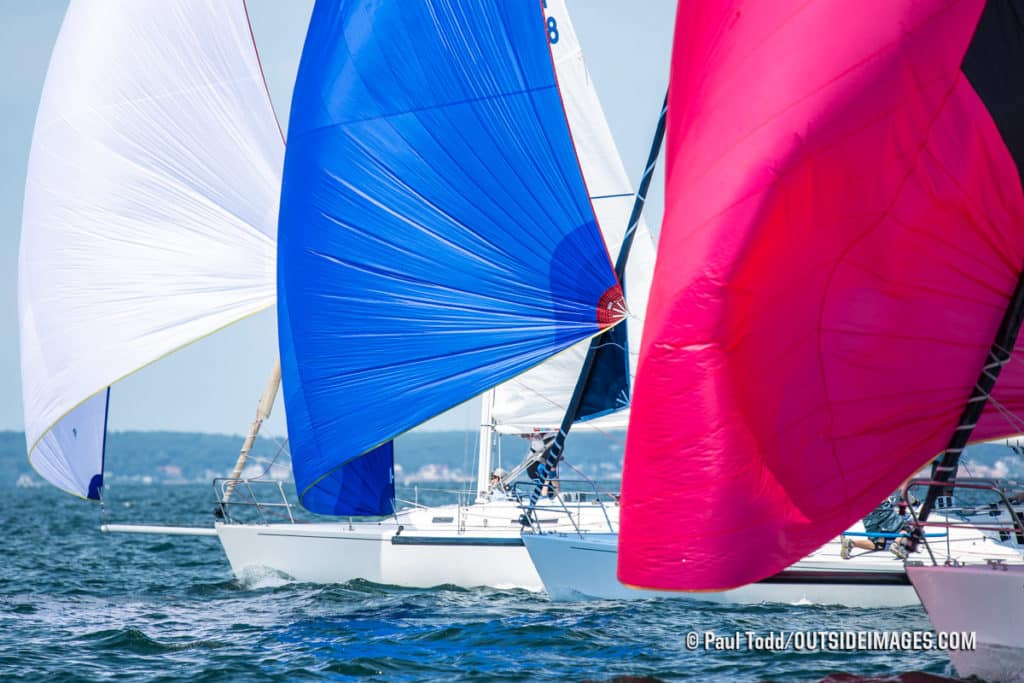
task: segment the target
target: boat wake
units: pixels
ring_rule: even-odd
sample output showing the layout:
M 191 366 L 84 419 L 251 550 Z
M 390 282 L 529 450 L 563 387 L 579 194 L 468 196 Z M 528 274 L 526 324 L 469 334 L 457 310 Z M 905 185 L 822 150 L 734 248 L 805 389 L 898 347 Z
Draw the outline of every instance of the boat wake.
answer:
M 254 590 L 280 587 L 297 582 L 294 578 L 284 572 L 261 565 L 243 567 L 237 578 L 239 585 L 245 590 Z

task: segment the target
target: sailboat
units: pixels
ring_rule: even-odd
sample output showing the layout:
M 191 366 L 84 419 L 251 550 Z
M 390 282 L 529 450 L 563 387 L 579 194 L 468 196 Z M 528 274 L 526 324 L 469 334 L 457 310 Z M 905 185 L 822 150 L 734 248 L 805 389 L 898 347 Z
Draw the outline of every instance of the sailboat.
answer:
M 161 3 L 70 4 L 50 61 L 35 125 L 27 174 L 19 258 L 19 322 L 25 431 L 31 465 L 45 480 L 74 495 L 97 500 L 101 495 L 109 387 L 118 380 L 192 342 L 275 304 L 275 242 L 284 140 L 273 113 L 243 3 L 173 2 Z
M 279 272 L 279 314 L 285 394 L 297 488 L 304 507 L 324 514 L 388 517 L 313 526 L 218 524 L 217 530 L 233 568 L 266 567 L 309 581 L 367 580 L 403 586 L 486 585 L 540 590 L 540 583 L 521 541 L 518 500 L 489 486 L 492 432 L 515 421 L 523 408 L 508 396 L 530 389 L 557 406 L 581 351 L 553 338 L 541 349 L 523 348 L 516 368 L 501 349 L 522 345 L 521 331 L 537 324 L 537 301 L 522 303 L 523 292 L 578 285 L 585 257 L 565 254 L 581 219 L 561 238 L 545 224 L 555 206 L 566 208 L 567 175 L 535 177 L 539 169 L 558 170 L 522 144 L 532 126 L 540 125 L 548 136 L 570 131 L 587 193 L 575 201 L 591 206 L 608 244 L 620 244 L 634 197 L 590 81 L 564 3 L 550 1 L 539 21 L 520 8 L 456 7 L 440 13 L 454 24 L 439 29 L 407 8 L 385 7 L 363 16 L 335 3 L 319 3 L 313 17 L 296 86 L 283 190 Z M 492 385 L 494 377 L 510 377 L 557 350 L 556 366 L 541 365 L 485 398 L 476 503 L 395 511 L 392 466 L 392 437 L 432 416 L 428 404 L 446 408 Z M 475 79 L 508 80 L 508 58 L 489 45 L 554 63 L 544 82 L 558 78 L 557 109 L 529 112 L 509 94 L 507 108 L 493 109 L 495 94 Z M 600 528 L 618 514 L 591 500 L 558 500 L 546 506 L 545 523 L 552 528 Z M 454 69 L 448 103 L 437 104 L 438 91 L 419 70 L 395 71 L 388 64 L 404 52 L 420 51 L 420 62 Z M 358 52 L 337 46 L 350 31 L 393 37 L 399 22 L 423 28 L 408 35 L 410 43 L 371 41 Z M 482 49 L 452 58 L 442 47 L 447 31 L 467 26 L 480 33 Z M 644 308 L 654 251 L 644 226 L 646 265 L 630 283 L 630 309 Z M 560 253 L 569 268 L 563 285 L 551 282 L 560 263 L 537 272 L 534 266 Z M 514 21 L 543 28 L 524 35 L 494 33 Z M 532 212 L 535 233 L 518 236 L 515 227 Z M 296 321 L 295 314 L 316 300 L 317 318 Z M 440 395 L 438 383 L 457 381 L 465 386 L 457 393 Z M 494 65 L 494 74 L 468 67 L 465 60 Z M 355 76 L 376 86 L 367 92 L 349 82 Z M 324 124 L 323 101 L 338 103 Z M 536 330 L 544 338 L 554 331 L 547 322 Z M 513 424 L 518 433 L 545 426 Z M 507 88 L 523 89 L 521 72 Z M 483 167 L 494 163 L 499 177 L 490 177 Z M 327 180 L 333 190 L 309 194 Z M 492 129 L 473 130 L 488 121 L 501 123 Z M 598 260 L 609 263 L 602 243 Z M 551 289 L 551 303 L 565 295 Z
M 756 509 L 734 502 L 762 489 L 773 480 L 769 473 L 793 467 L 786 459 L 803 460 L 810 456 L 787 449 L 772 466 L 764 470 L 753 468 L 747 458 L 756 452 L 749 430 L 740 433 L 744 440 L 722 444 L 707 434 L 731 424 L 731 411 L 720 416 L 708 412 L 715 402 L 731 395 L 723 389 L 752 395 L 746 401 L 763 409 L 758 392 L 769 393 L 750 378 L 766 376 L 761 366 L 775 357 L 772 350 L 794 343 L 776 328 L 785 318 L 763 320 L 764 349 L 756 345 L 746 324 L 760 312 L 744 307 L 747 300 L 760 302 L 753 292 L 765 290 L 763 295 L 790 317 L 797 313 L 780 302 L 796 302 L 796 293 L 772 294 L 775 283 L 799 290 L 802 276 L 827 274 L 829 263 L 815 263 L 827 250 L 793 252 L 804 257 L 796 267 L 777 272 L 765 261 L 766 281 L 746 279 L 734 286 L 723 273 L 712 272 L 712 267 L 726 268 L 723 257 L 741 249 L 732 238 L 736 227 L 725 223 L 715 241 L 697 239 L 693 244 L 691 207 L 677 193 L 670 196 L 685 228 L 670 252 L 660 247 L 658 267 L 666 269 L 662 281 L 667 292 L 659 310 L 676 327 L 644 346 L 666 355 L 662 361 L 648 361 L 656 392 L 648 394 L 647 409 L 657 412 L 658 422 L 641 416 L 631 428 L 626 471 L 634 490 L 624 489 L 624 500 L 648 501 L 640 509 L 658 511 L 634 523 L 633 533 L 644 540 L 644 548 L 655 554 L 636 563 L 650 571 L 659 568 L 686 576 L 691 559 L 666 561 L 659 553 L 688 551 L 700 555 L 708 544 L 725 558 L 738 554 L 759 558 L 768 551 L 747 538 L 731 546 L 722 545 L 714 529 L 736 525 L 765 526 L 768 539 L 780 533 L 771 529 L 770 518 L 761 518 L 773 508 Z M 887 553 L 858 553 L 849 562 L 841 557 L 842 540 L 866 535 L 857 518 L 846 518 L 843 527 L 832 526 L 832 537 L 817 535 L 816 544 L 803 546 L 803 552 L 756 579 L 718 591 L 704 586 L 700 593 L 638 590 L 616 581 L 615 566 L 626 561 L 619 553 L 619 537 L 614 533 L 555 533 L 528 535 L 524 539 L 548 592 L 557 598 L 591 597 L 606 598 L 681 597 L 719 602 L 760 602 L 764 601 L 832 603 L 860 606 L 914 604 L 918 601 L 900 559 Z M 723 86 L 713 79 L 719 72 L 697 76 L 699 61 L 705 53 L 697 52 L 680 65 L 673 63 L 673 89 L 693 87 L 677 119 L 677 138 L 693 143 L 719 173 L 734 175 L 711 180 L 686 166 L 676 172 L 700 189 L 685 188 L 687 201 L 691 191 L 699 194 L 703 204 L 716 196 L 731 202 L 725 192 L 733 183 L 748 182 L 735 191 L 743 198 L 752 186 L 770 194 L 772 171 L 761 171 L 757 164 L 718 167 L 744 154 L 725 142 L 739 135 L 728 128 L 733 119 L 719 115 L 714 126 L 708 123 L 710 102 L 731 96 L 729 111 L 738 110 L 745 93 L 770 91 L 765 81 L 754 89 L 752 75 L 744 82 L 749 90 L 732 90 L 735 73 L 722 74 Z M 1020 552 L 985 538 L 984 530 L 956 526 L 941 534 L 943 542 L 934 544 L 953 562 L 976 562 L 992 559 L 1004 564 L 1021 564 Z M 679 10 L 677 42 L 685 38 L 704 48 L 707 36 L 694 36 L 695 30 L 718 30 L 716 10 L 692 7 L 684 3 Z M 717 296 L 731 305 L 728 322 L 738 327 L 732 336 L 719 337 L 731 331 L 718 321 L 704 329 L 698 326 Z M 727 366 L 715 372 L 722 360 L 716 355 L 719 344 L 733 354 L 743 351 L 750 355 L 746 367 L 757 367 L 746 374 Z M 762 20 L 774 27 L 773 14 L 765 7 L 736 25 L 739 36 Z M 657 434 L 657 441 L 647 446 L 647 458 L 639 462 L 633 456 L 634 434 Z M 791 476 L 805 478 L 816 496 L 818 454 Z M 794 32 L 823 17 L 829 10 L 813 8 L 792 23 Z M 675 376 L 664 369 L 686 367 L 679 358 L 691 359 L 694 375 Z M 735 477 L 743 477 L 726 496 L 717 497 L 717 491 Z M 770 244 L 759 251 L 766 258 L 779 258 L 778 248 Z M 713 497 L 698 506 L 690 498 L 697 491 Z M 691 140 L 705 125 L 715 130 L 710 137 Z M 680 259 L 692 273 L 692 282 L 680 278 Z M 891 480 L 888 490 L 876 490 L 876 503 L 899 485 Z M 707 214 L 722 222 L 720 205 L 711 205 Z M 891 389 L 879 394 L 879 402 L 893 400 Z M 787 425 L 785 414 L 772 418 L 771 424 Z M 779 376 L 778 387 L 788 387 L 794 380 Z M 726 60 L 723 71 L 737 67 L 716 52 L 714 58 Z M 800 73 L 788 54 L 781 62 Z M 665 544 L 666 538 L 678 538 L 680 549 Z M 787 239 L 802 239 L 792 226 L 793 236 L 778 228 Z M 813 201 L 806 218 L 817 220 Z M 695 383 L 695 377 L 708 376 L 708 385 Z M 670 137 L 669 165 L 676 162 Z M 706 286 L 708 294 L 699 294 L 693 284 Z M 850 336 L 869 335 L 871 330 L 855 330 Z M 737 570 L 748 566 L 745 561 L 731 563 Z M 721 39 L 727 45 L 736 38 L 731 33 Z M 813 337 L 804 331 L 799 338 L 805 342 Z M 816 83 L 799 84 L 810 92 Z M 680 520 L 679 510 L 693 510 Z M 707 48 L 709 54 L 719 46 L 713 42 Z M 684 537 L 677 536 L 679 528 L 688 529 Z M 802 367 L 796 377 L 810 372 Z M 802 355 L 789 359 L 798 364 Z M 733 47 L 740 55 L 744 46 Z M 789 222 L 788 214 L 777 220 Z M 723 374 L 729 382 L 721 386 Z M 713 22 L 710 29 L 701 22 Z M 809 410 L 797 414 L 814 414 Z
M 579 343 L 621 321 L 627 310 L 604 243 L 620 244 L 633 195 L 586 71 L 564 4 L 475 3 L 358 9 L 350 3 L 319 2 L 313 15 L 296 86 L 287 157 L 267 93 L 243 3 L 132 5 L 132 12 L 69 10 L 54 53 L 34 138 L 23 229 L 20 288 L 26 427 L 32 463 L 47 480 L 84 497 L 100 497 L 108 391 L 119 378 L 231 322 L 275 303 L 275 277 L 281 352 L 232 478 L 222 486 L 221 522 L 200 529 L 121 525 L 107 530 L 218 535 L 236 575 L 263 566 L 305 582 L 363 579 L 396 584 L 541 586 L 521 542 L 517 503 L 480 486 L 476 505 L 395 510 L 392 439 L 429 417 L 529 370 L 519 386 L 542 386 L 546 400 L 560 401 L 556 370 L 533 368 L 550 356 L 571 367 Z M 298 498 L 308 510 L 343 517 L 341 522 L 258 524 L 234 523 L 245 457 L 282 379 Z M 544 513 L 553 528 L 580 528 L 609 522 L 606 508 L 580 499 Z M 632 313 L 643 312 L 653 250 L 645 225 L 638 226 L 638 276 L 627 277 Z M 487 428 L 517 420 L 501 387 Z M 100 84 L 103 65 L 128 61 L 126 54 L 142 55 L 137 67 Z M 126 321 L 106 344 L 110 320 Z M 131 36 L 131 41 L 109 44 L 108 35 Z M 475 37 L 452 47 L 455 34 Z M 413 53 L 418 62 L 394 66 Z M 66 317 L 83 327 L 60 327 Z M 481 483 L 490 468 L 482 456 Z
M 838 605 L 867 608 L 909 606 L 921 604 L 903 557 L 886 550 L 847 549 L 845 558 L 843 545 L 857 539 L 880 537 L 878 532 L 868 532 L 860 520 L 841 534 L 782 570 L 761 580 L 730 589 L 695 592 L 645 589 L 624 584 L 616 577 L 620 551 L 618 530 L 611 524 L 600 530 L 551 530 L 523 535 L 523 539 L 546 593 L 555 601 L 603 600 L 682 599 L 721 604 L 750 604 L 773 603 L 811 605 Z M 995 524 L 986 518 L 977 526 L 957 516 L 937 516 L 938 528 L 928 534 L 929 545 L 943 560 L 965 565 L 995 563 L 1002 568 L 1024 567 L 1019 547 L 1012 541 L 1000 543 Z M 910 556 L 914 563 L 927 556 L 922 548 L 919 553 Z M 880 535 L 892 538 L 900 535 L 894 532 Z
M 1017 3 L 970 1 L 885 2 L 869 5 L 774 1 L 679 3 L 669 100 L 665 215 L 643 339 L 626 450 L 617 577 L 628 585 L 660 590 L 721 591 L 751 584 L 781 571 L 848 527 L 910 475 L 942 453 L 931 477 L 949 484 L 966 443 L 1019 433 L 1024 389 L 1018 334 L 1024 300 L 1024 192 L 1021 177 L 1021 21 Z M 977 631 L 979 649 L 954 660 L 960 675 L 1019 676 L 1009 659 L 1020 652 L 1020 567 L 944 565 L 907 567 L 929 614 L 939 629 Z M 687 482 L 672 476 L 685 462 Z M 923 503 L 935 509 L 937 493 Z

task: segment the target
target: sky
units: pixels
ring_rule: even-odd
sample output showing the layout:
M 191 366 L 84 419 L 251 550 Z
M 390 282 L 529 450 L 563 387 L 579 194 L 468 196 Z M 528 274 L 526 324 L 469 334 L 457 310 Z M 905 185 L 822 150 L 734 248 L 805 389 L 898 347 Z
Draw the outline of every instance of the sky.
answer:
M 276 357 L 276 319 L 272 309 L 248 319 L 180 351 L 114 385 L 111 395 L 109 425 L 110 430 L 166 430 L 237 434 L 246 432 Z M 62 0 L 0 0 L 0 63 L 6 67 L 0 83 L 0 327 L 0 430 L 23 430 L 18 340 L 17 267 L 23 193 L 34 119 L 50 56 L 67 3 Z M 675 0 L 646 0 L 642 3 L 623 3 L 619 0 L 567 0 L 593 81 L 633 185 L 639 182 L 667 84 Z M 248 11 L 276 112 L 285 130 L 293 83 L 312 6 L 311 0 L 247 0 Z M 431 421 L 422 429 L 475 429 L 479 423 L 479 403 L 475 399 Z M 656 233 L 661 218 L 663 177 L 660 166 L 648 200 L 646 219 Z M 280 396 L 264 431 L 272 435 L 286 434 Z

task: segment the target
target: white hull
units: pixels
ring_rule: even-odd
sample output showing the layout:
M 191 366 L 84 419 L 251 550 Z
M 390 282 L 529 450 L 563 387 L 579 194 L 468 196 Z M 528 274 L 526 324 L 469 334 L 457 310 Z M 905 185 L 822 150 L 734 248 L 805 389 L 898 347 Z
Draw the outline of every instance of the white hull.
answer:
M 726 591 L 693 593 L 689 592 L 644 590 L 625 586 L 616 580 L 617 534 L 589 534 L 584 538 L 567 534 L 525 534 L 524 540 L 547 592 L 554 600 L 605 599 L 684 598 L 709 602 L 742 604 L 772 602 L 787 603 L 840 604 L 857 607 L 898 606 L 916 604 L 917 599 L 905 575 L 902 562 L 888 553 L 874 561 L 855 560 L 843 561 L 838 554 L 838 543 L 834 560 L 825 562 L 808 559 L 795 564 L 786 576 Z
M 337 583 L 360 579 L 377 583 L 413 587 L 429 587 L 438 585 L 512 587 L 541 590 L 541 582 L 524 548 L 515 537 L 504 538 L 471 534 L 449 537 L 436 534 L 418 535 L 412 545 L 401 545 L 402 536 L 395 537 L 396 526 L 392 524 L 373 530 L 354 525 L 351 531 L 347 524 L 271 525 L 264 526 L 217 524 L 217 531 L 234 572 L 240 578 L 251 572 L 269 569 L 301 582 Z
M 547 592 L 554 600 L 595 599 L 639 599 L 655 597 L 682 598 L 721 603 L 751 603 L 772 602 L 787 603 L 840 604 L 853 607 L 901 606 L 918 604 L 918 599 L 906 575 L 903 562 L 891 553 L 854 551 L 854 556 L 848 560 L 841 559 L 839 539 L 834 540 L 778 575 L 764 581 L 721 592 L 700 592 L 652 591 L 623 586 L 616 578 L 618 551 L 616 534 L 554 534 L 524 534 L 524 541 Z M 983 558 L 1001 558 L 1008 562 L 1021 562 L 1020 554 L 983 538 L 980 533 L 969 530 L 952 530 L 955 540 L 950 544 L 961 556 L 979 560 Z M 743 561 L 740 554 L 735 561 Z
M 987 681 L 1004 683 L 1024 681 L 1024 566 L 1017 565 L 1001 566 L 971 565 L 967 566 L 908 566 L 907 571 L 935 629 L 940 632 L 973 632 L 976 636 L 975 649 L 947 651 L 960 677 L 977 676 Z
M 216 530 L 235 575 L 241 579 L 254 572 L 272 571 L 301 582 L 337 583 L 360 579 L 383 584 L 411 587 L 451 586 L 472 587 L 521 588 L 542 591 L 542 583 L 521 540 L 520 510 L 515 503 L 502 501 L 463 506 L 445 506 L 404 511 L 383 521 L 264 525 L 217 523 Z M 577 524 L 591 528 L 608 528 L 605 514 L 599 505 L 585 503 L 569 507 Z M 540 517 L 548 522 L 547 528 L 573 528 L 567 515 L 541 510 Z M 617 524 L 617 506 L 606 506 L 613 522 Z

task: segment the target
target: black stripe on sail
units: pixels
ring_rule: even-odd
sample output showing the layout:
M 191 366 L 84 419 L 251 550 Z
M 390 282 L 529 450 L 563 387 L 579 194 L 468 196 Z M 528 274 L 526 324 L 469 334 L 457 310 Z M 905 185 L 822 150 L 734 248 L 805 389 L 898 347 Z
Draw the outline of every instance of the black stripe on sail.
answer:
M 580 377 L 582 397 L 572 420 L 581 420 L 620 410 L 628 406 L 631 392 L 627 324 L 620 324 L 606 331 L 593 341 L 591 348 L 594 354 L 588 372 Z M 624 293 L 628 295 L 625 270 L 653 175 L 654 165 L 660 151 L 666 124 L 667 98 L 666 94 L 645 168 L 615 266 L 616 274 Z
M 1019 174 L 1024 166 L 1024 0 L 989 0 L 985 6 L 960 68 L 989 112 L 1018 168 Z
M 988 111 L 1016 165 L 1024 187 L 1024 33 L 1024 0 L 989 0 L 985 6 L 961 65 L 961 70 Z M 961 453 L 968 442 L 992 391 L 1003 365 L 1008 362 L 1024 316 L 1024 264 L 1021 264 L 1021 273 L 978 380 L 945 452 L 933 467 L 932 479 L 948 483 L 954 479 Z M 940 495 L 951 495 L 951 487 L 934 486 L 929 489 L 919 514 L 920 521 L 926 520 Z M 914 536 L 915 544 L 920 537 L 919 533 Z
M 573 424 L 581 415 L 581 407 L 585 405 L 589 415 L 596 415 L 617 402 L 617 396 L 628 401 L 629 383 L 629 368 L 626 331 L 612 328 L 591 340 L 573 394 L 553 443 L 542 457 L 537 470 L 537 477 L 521 521 L 524 526 L 531 526 L 536 520 L 534 512 L 543 488 L 561 460 L 566 437 Z M 668 94 L 666 93 L 644 172 L 615 265 L 617 279 L 624 291 L 625 271 L 630 251 L 644 206 L 656 161 L 659 155 L 665 132 Z M 596 368 L 602 377 L 595 381 L 592 376 Z M 617 328 L 624 328 L 625 324 L 619 324 Z

